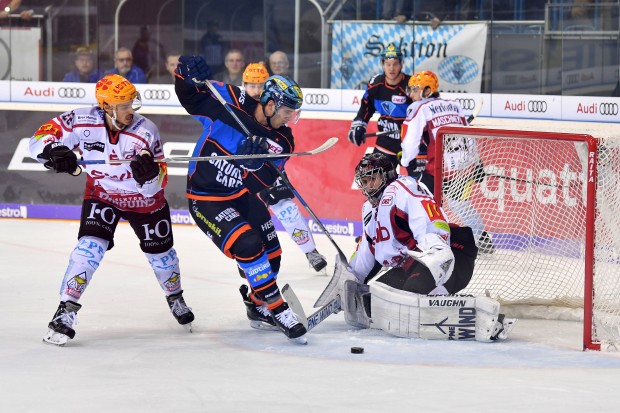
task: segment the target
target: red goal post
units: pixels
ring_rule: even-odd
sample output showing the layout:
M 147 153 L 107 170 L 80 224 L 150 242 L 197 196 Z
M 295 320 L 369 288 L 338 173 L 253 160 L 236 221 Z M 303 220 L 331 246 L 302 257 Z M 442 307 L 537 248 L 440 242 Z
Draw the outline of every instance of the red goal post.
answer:
M 488 245 L 480 249 L 472 281 L 463 292 L 478 295 L 490 294 L 504 305 L 519 306 L 544 306 L 545 311 L 566 308 L 583 308 L 583 349 L 612 350 L 620 346 L 620 140 L 616 138 L 595 138 L 589 135 L 581 134 L 445 126 L 439 129 L 436 139 L 434 174 L 436 199 L 444 208 L 451 222 L 471 226 L 477 238 Z

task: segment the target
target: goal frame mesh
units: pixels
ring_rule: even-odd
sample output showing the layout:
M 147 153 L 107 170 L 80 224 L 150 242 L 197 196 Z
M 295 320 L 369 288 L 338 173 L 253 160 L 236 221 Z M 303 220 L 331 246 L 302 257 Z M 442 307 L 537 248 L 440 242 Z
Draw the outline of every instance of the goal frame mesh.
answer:
M 435 200 L 450 214 L 449 208 L 443 203 L 445 190 L 442 186 L 444 182 L 444 171 L 446 167 L 444 163 L 444 143 L 446 137 L 459 136 L 474 137 L 478 139 L 514 140 L 516 139 L 572 142 L 577 143 L 582 142 L 587 145 L 587 164 L 585 186 L 586 193 L 585 200 L 585 231 L 584 244 L 585 248 L 583 257 L 584 263 L 583 307 L 583 349 L 601 350 L 601 343 L 595 338 L 593 320 L 595 285 L 595 257 L 594 253 L 597 188 L 598 150 L 599 140 L 588 134 L 556 133 L 557 132 L 492 129 L 476 127 L 444 126 L 438 130 L 436 137 L 434 174 L 435 182 Z M 530 156 L 537 156 L 537 154 L 530 154 Z M 474 280 L 477 275 L 474 271 Z

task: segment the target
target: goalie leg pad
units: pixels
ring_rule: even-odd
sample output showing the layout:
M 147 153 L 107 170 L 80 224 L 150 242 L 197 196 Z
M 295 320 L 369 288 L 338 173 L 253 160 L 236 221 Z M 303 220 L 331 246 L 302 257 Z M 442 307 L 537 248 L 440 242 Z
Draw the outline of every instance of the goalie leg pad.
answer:
M 461 296 L 457 295 L 443 296 L 427 296 L 396 289 L 380 282 L 370 283 L 372 327 L 380 329 L 390 334 L 401 337 L 431 339 L 464 340 L 474 340 L 484 342 L 489 342 L 505 339 L 517 320 L 504 318 L 499 312 L 500 306 L 496 300 L 486 297 Z
M 419 301 L 420 295 L 410 292 L 396 289 L 380 282 L 370 283 L 371 303 L 372 327 L 382 330 L 394 336 L 408 338 L 419 338 Z
M 344 314 L 346 323 L 352 326 L 360 328 L 369 328 L 371 320 L 364 307 L 364 296 L 369 294 L 369 286 L 352 280 L 348 280 L 344 282 L 344 291 L 343 300 Z

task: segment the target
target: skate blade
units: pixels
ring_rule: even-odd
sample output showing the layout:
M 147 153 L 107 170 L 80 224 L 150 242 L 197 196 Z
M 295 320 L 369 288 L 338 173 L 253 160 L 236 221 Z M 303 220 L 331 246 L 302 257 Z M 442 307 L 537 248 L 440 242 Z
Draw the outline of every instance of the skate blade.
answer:
M 189 333 L 193 333 L 193 327 L 191 322 L 181 326 Z
M 307 344 L 307 339 L 304 334 L 304 336 L 299 337 L 295 338 L 288 338 L 289 341 L 296 344 L 305 345 Z
M 507 339 L 510 333 L 514 327 L 518 320 L 519 319 L 504 319 L 504 330 L 498 335 L 498 339 L 503 340 Z
M 70 338 L 66 335 L 61 333 L 58 333 L 51 329 L 50 329 L 43 339 L 43 342 L 50 344 L 52 344 L 58 346 L 64 346 Z
M 250 326 L 255 329 L 259 330 L 272 331 L 276 331 L 280 330 L 277 327 L 264 322 L 255 320 L 251 320 L 250 322 Z

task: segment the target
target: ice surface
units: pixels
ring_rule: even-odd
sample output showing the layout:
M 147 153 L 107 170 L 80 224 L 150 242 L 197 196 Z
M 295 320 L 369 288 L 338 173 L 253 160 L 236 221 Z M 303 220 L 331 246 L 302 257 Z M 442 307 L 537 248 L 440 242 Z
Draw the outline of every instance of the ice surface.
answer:
M 70 252 L 76 243 L 78 222 L 15 220 L 0 220 L 1 293 L 2 327 L 0 335 L 0 412 L 357 412 L 513 412 L 619 411 L 620 393 L 616 388 L 620 374 L 620 356 L 616 353 L 581 352 L 581 324 L 567 321 L 519 320 L 508 342 L 490 343 L 408 340 L 388 336 L 378 330 L 357 330 L 345 324 L 342 313 L 332 316 L 308 333 L 308 346 L 291 344 L 280 332 L 251 330 L 238 290 L 241 280 L 232 261 L 222 255 L 196 227 L 175 226 L 175 245 L 181 261 L 184 295 L 196 316 L 193 335 L 178 326 L 128 224 L 119 224 L 114 249 L 109 251 L 82 299 L 76 338 L 63 347 L 48 346 L 40 341 L 58 304 L 58 289 Z M 284 253 L 279 282 L 290 283 L 308 312 L 329 279 L 327 275 L 318 275 L 309 267 L 304 255 L 283 232 L 279 234 Z M 331 273 L 336 252 L 325 236 L 317 236 L 318 250 L 329 258 Z M 353 238 L 335 236 L 336 241 L 347 254 L 354 250 Z M 350 354 L 350 346 L 364 346 L 364 354 Z

